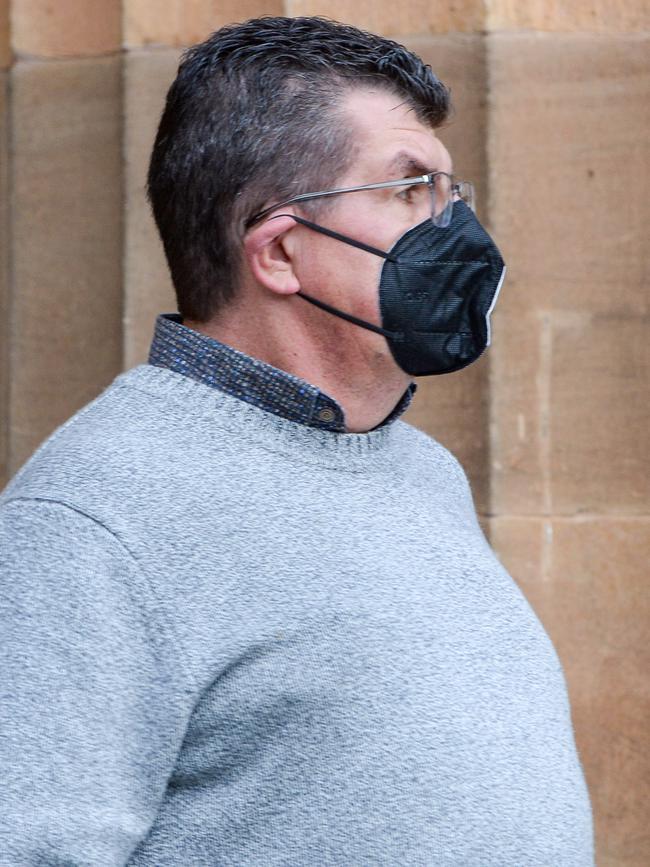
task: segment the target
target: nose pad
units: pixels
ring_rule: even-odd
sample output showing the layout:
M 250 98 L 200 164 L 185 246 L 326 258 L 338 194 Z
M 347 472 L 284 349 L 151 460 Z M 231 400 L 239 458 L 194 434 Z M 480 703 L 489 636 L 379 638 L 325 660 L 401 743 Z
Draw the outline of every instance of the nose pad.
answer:
M 451 221 L 454 200 L 449 199 L 443 210 L 433 218 L 433 224 L 439 228 L 447 228 Z

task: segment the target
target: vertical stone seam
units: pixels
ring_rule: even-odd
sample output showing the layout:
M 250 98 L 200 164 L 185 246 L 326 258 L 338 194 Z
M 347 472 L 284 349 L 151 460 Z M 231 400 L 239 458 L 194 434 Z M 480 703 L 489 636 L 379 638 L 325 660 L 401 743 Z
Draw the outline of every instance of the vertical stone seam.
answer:
M 14 404 L 14 383 L 12 373 L 14 369 L 15 343 L 15 302 L 14 225 L 15 207 L 14 160 L 15 150 L 14 127 L 14 74 L 18 61 L 14 53 L 7 71 L 6 94 L 6 136 L 7 158 L 5 170 L 6 174 L 7 208 L 6 224 L 5 228 L 7 256 L 5 272 L 7 294 L 6 301 L 6 314 L 3 326 L 4 347 L 0 361 L 7 366 L 7 381 L 4 387 L 4 396 L 6 403 L 6 416 L 3 422 L 5 426 L 5 456 L 6 478 L 2 483 L 7 482 L 13 473 L 13 463 L 12 408 Z
M 50 58 L 13 55 L 12 65 L 8 71 L 7 92 L 7 140 L 8 148 L 7 171 L 8 175 L 7 190 L 8 212 L 6 233 L 8 253 L 6 266 L 8 291 L 6 321 L 0 325 L 0 337 L 7 335 L 5 350 L 0 345 L 0 364 L 7 363 L 9 371 L 8 382 L 6 388 L 7 412 L 5 421 L 7 436 L 6 456 L 7 466 L 7 477 L 4 481 L 0 476 L 0 487 L 13 476 L 16 470 L 12 416 L 17 397 L 12 371 L 16 364 L 16 339 L 18 332 L 16 317 L 15 236 L 16 199 L 15 184 L 15 167 L 16 145 L 14 132 L 15 122 L 14 76 L 21 63 L 52 64 L 80 61 L 90 63 L 103 59 L 118 58 L 120 63 L 119 112 L 119 127 L 118 134 L 120 145 L 119 176 L 116 180 L 120 187 L 119 225 L 117 229 L 122 266 L 120 270 L 120 323 L 124 321 L 124 270 L 123 266 L 125 194 L 124 169 L 124 49 L 120 46 L 119 50 L 91 56 L 71 56 Z M 124 329 L 122 323 L 118 334 L 119 346 L 120 371 L 124 363 Z
M 545 516 L 553 516 L 551 464 L 552 410 L 551 406 L 553 349 L 553 318 L 550 311 L 542 311 L 540 317 L 540 325 L 539 368 L 537 378 L 538 439 L 539 443 L 539 469 L 542 485 L 542 509 Z

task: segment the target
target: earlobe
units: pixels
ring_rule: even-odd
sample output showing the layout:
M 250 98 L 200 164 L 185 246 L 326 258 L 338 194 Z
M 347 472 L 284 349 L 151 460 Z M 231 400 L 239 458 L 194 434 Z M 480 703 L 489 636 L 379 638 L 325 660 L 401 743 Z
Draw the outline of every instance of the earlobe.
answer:
M 291 244 L 287 243 L 287 235 L 297 224 L 288 214 L 269 219 L 250 230 L 244 240 L 244 253 L 251 272 L 259 284 L 276 293 L 286 295 L 298 292 L 301 287 L 294 271 Z

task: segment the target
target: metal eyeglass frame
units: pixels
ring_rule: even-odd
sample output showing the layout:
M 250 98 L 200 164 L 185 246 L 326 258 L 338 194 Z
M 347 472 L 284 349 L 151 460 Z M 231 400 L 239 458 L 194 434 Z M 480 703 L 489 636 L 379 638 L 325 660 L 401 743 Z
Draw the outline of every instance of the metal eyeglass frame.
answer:
M 450 179 L 450 187 L 449 200 L 438 216 L 432 211 L 431 219 L 434 225 L 443 228 L 449 225 L 451 217 L 451 206 L 455 195 L 461 196 L 461 190 L 465 189 L 469 198 L 468 205 L 474 211 L 474 202 L 475 196 L 474 187 L 471 182 L 463 181 L 448 173 L 440 171 L 436 171 L 421 176 L 377 183 L 302 194 L 279 202 L 259 212 L 248 219 L 245 224 L 246 229 L 259 222 L 271 212 L 281 206 L 297 203 L 320 197 L 326 197 L 349 192 L 397 187 L 402 186 L 406 187 L 418 184 L 427 184 L 430 188 L 434 188 L 435 176 L 444 176 Z

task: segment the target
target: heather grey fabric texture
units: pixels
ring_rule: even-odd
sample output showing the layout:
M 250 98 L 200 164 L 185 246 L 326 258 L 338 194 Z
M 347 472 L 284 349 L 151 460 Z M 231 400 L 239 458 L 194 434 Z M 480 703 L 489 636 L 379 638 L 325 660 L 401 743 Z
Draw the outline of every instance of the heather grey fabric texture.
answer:
M 81 865 L 274 867 L 278 865 L 409 865 L 429 867 L 593 867 L 593 839 L 590 803 L 575 745 L 564 675 L 554 648 L 540 622 L 488 545 L 477 523 L 468 483 L 457 461 L 434 440 L 400 420 L 366 434 L 335 433 L 298 424 L 164 368 L 144 364 L 122 375 L 98 398 L 56 431 L 7 487 L 0 501 L 0 679 L 0 864 L 5 865 Z

